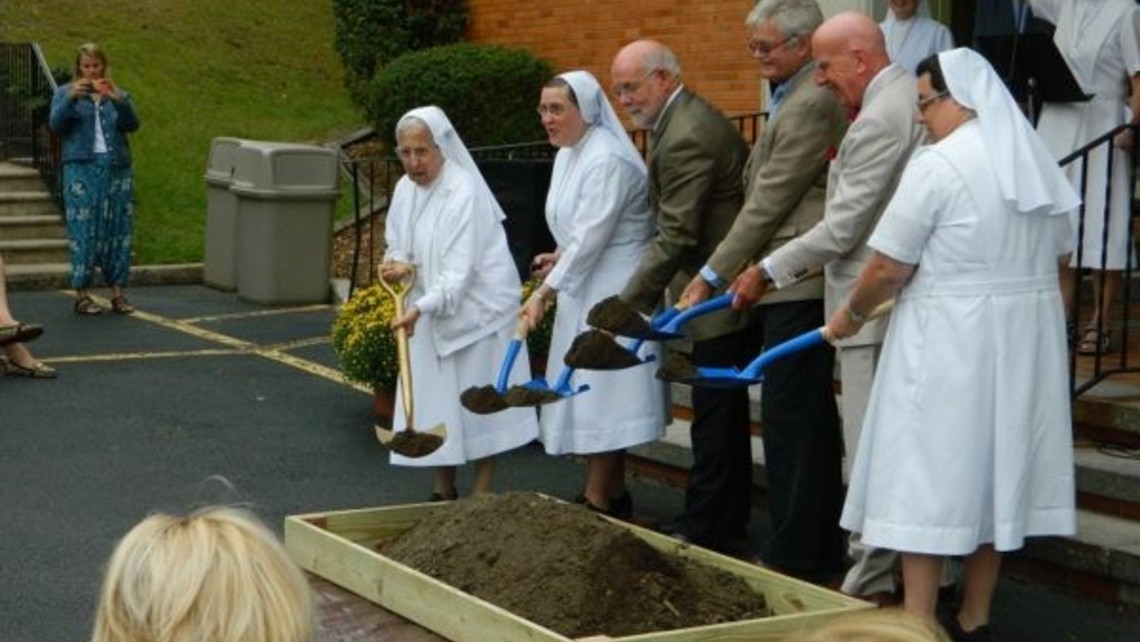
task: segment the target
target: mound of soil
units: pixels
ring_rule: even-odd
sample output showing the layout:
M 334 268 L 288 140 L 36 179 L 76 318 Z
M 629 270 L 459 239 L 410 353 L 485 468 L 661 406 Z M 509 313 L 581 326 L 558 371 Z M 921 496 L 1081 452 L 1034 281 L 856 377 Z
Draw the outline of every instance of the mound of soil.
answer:
M 503 394 L 499 393 L 495 385 L 483 385 L 485 386 L 472 387 L 463 391 L 460 396 L 460 403 L 468 410 L 477 414 L 490 414 L 505 410 L 508 406 Z
M 503 398 L 506 404 L 511 407 L 526 407 L 542 405 L 553 402 L 558 401 L 563 398 L 557 393 L 549 390 L 536 390 L 520 385 L 511 386 L 504 394 Z
M 686 382 L 699 377 L 699 370 L 690 357 L 679 352 L 669 351 L 656 374 L 656 378 L 666 381 Z
M 664 555 L 625 529 L 580 506 L 562 503 L 533 493 L 517 492 L 461 500 L 441 508 L 397 539 L 380 546 L 382 554 L 570 638 L 602 634 L 615 637 L 769 616 L 764 596 L 754 591 L 742 579 L 719 569 Z

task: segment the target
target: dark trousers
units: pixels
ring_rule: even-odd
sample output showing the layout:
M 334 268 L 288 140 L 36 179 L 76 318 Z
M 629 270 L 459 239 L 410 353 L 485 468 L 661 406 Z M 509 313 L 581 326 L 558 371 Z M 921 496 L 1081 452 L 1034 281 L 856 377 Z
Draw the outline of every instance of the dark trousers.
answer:
M 677 523 L 677 528 L 693 542 L 710 548 L 723 550 L 731 543 L 737 543 L 746 538 L 751 506 L 752 472 L 748 389 L 722 390 L 692 387 L 693 417 L 691 431 L 693 461 L 686 490 L 684 510 Z M 745 366 L 758 352 L 760 347 L 756 328 L 748 329 L 693 343 L 693 359 L 700 366 Z
M 773 362 L 763 374 L 761 397 L 761 427 L 768 481 L 769 506 L 773 531 L 761 554 L 764 561 L 780 570 L 810 579 L 816 574 L 842 571 L 844 564 L 844 535 L 838 524 L 844 495 L 841 469 L 842 435 L 833 386 L 835 351 L 830 345 L 824 344 Z M 818 329 L 823 323 L 823 306 L 820 300 L 765 305 L 760 308 L 760 332 L 766 349 L 811 330 Z

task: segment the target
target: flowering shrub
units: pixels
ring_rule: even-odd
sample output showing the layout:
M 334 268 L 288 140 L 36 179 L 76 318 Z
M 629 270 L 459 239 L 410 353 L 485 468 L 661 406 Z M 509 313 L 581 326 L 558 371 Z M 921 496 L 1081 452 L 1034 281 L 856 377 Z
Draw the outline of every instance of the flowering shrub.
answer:
M 395 335 L 389 326 L 395 315 L 395 303 L 378 282 L 370 286 L 356 290 L 350 300 L 342 306 L 332 326 L 332 345 L 339 359 L 343 375 L 350 381 L 370 386 L 375 390 L 395 391 L 398 378 L 399 366 Z
M 332 343 L 339 360 L 342 373 L 347 380 L 369 386 L 376 390 L 394 391 L 398 380 L 399 366 L 395 335 L 389 325 L 395 315 L 394 301 L 378 282 L 367 287 L 356 290 L 350 300 L 342 306 L 332 326 Z M 555 310 L 551 308 L 537 328 L 528 335 L 527 343 L 529 354 L 537 356 L 546 356 L 549 350 Z M 521 301 L 525 301 L 540 283 L 537 279 L 522 283 Z

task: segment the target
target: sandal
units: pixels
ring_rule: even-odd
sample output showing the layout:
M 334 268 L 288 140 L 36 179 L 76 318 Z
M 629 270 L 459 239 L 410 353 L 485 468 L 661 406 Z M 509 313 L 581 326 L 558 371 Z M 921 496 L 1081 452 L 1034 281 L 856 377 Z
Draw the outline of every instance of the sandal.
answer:
M 1102 332 L 1098 332 L 1095 327 L 1087 327 L 1084 335 L 1077 344 L 1076 350 L 1079 355 L 1086 355 L 1107 354 L 1111 349 L 1112 345 L 1110 337 L 1111 335 L 1110 331 L 1106 329 Z
M 0 327 L 0 346 L 31 341 L 37 338 L 42 334 L 44 330 L 42 326 L 34 324 L 17 324 Z
M 135 309 L 125 295 L 120 295 L 111 300 L 112 311 L 116 314 L 123 315 L 129 315 L 134 313 Z
M 76 300 L 74 307 L 75 314 L 82 316 L 96 316 L 103 313 L 103 308 L 98 305 L 90 296 L 85 295 Z
M 8 360 L 5 369 L 5 375 L 37 379 L 52 379 L 57 378 L 57 371 L 53 368 L 41 362 L 35 362 L 29 367 L 19 365 L 12 360 Z

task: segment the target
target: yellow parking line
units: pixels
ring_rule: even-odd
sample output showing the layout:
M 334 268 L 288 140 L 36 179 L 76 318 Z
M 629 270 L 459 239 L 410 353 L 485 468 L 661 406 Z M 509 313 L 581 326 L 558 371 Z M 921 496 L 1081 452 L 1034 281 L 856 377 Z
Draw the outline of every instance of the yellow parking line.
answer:
M 305 312 L 329 309 L 330 305 L 322 304 L 233 314 L 208 316 L 189 319 L 174 319 L 141 310 L 134 311 L 133 318 L 228 347 L 228 349 L 210 349 L 183 351 L 144 352 L 62 357 L 46 360 L 54 363 L 183 357 L 199 357 L 254 354 L 303 371 L 370 394 L 372 390 L 366 386 L 347 381 L 340 371 L 290 354 L 286 351 L 330 342 L 329 337 L 316 337 L 263 346 L 200 327 L 196 323 L 221 319 L 232 319 L 249 318 L 293 312 Z

